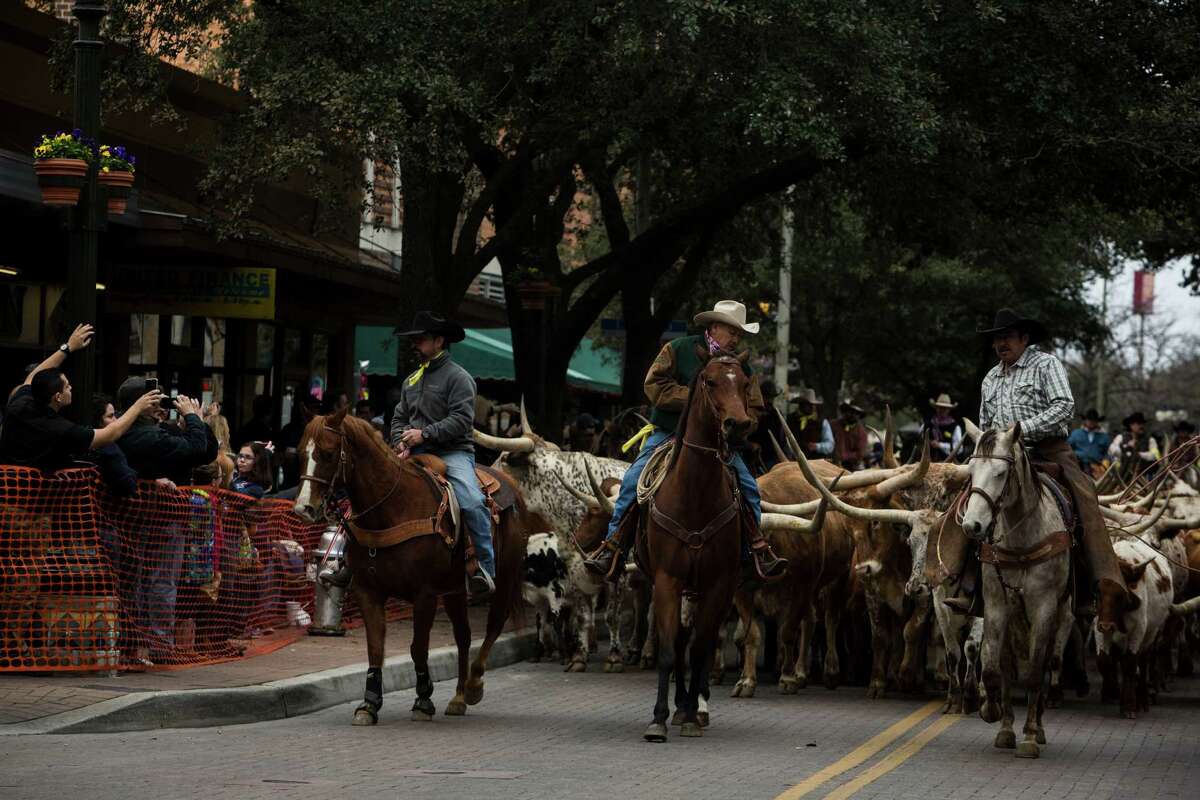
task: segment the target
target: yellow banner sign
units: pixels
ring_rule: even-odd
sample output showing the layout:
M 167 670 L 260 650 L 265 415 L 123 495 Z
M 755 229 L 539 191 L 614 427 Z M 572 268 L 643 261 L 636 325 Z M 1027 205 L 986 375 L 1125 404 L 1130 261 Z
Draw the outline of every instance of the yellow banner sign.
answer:
M 148 311 L 161 306 L 161 313 L 218 318 L 274 319 L 277 283 L 276 269 L 272 268 L 244 267 L 222 268 L 200 267 L 172 267 L 154 266 L 121 269 L 119 289 L 137 295 L 137 302 L 146 306 Z

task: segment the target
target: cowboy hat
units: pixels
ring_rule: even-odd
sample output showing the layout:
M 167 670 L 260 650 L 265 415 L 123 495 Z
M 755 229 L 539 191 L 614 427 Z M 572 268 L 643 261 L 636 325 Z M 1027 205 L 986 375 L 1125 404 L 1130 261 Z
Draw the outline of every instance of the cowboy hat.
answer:
M 716 303 L 712 311 L 707 311 L 696 315 L 693 320 L 693 324 L 706 326 L 714 322 L 724 323 L 749 334 L 757 334 L 759 330 L 759 323 L 746 323 L 746 307 L 739 301 L 723 300 Z
M 860 415 L 865 415 L 865 410 L 854 403 L 852 399 L 846 398 L 839 406 L 839 410 L 849 409 Z
M 1146 424 L 1146 419 L 1142 411 L 1138 411 L 1126 417 L 1122 422 L 1123 427 L 1129 427 L 1134 423 Z
M 462 326 L 429 310 L 416 311 L 413 322 L 409 330 L 401 330 L 398 326 L 393 333 L 397 336 L 406 337 L 417 336 L 425 334 L 443 336 L 447 343 L 461 342 L 465 337 L 465 332 Z
M 1039 321 L 1026 317 L 1011 309 L 1003 308 L 997 311 L 991 328 L 980 328 L 976 332 L 980 335 L 993 335 L 1012 329 L 1028 334 L 1031 344 L 1035 343 L 1044 339 L 1047 333 L 1046 329 Z
M 930 399 L 929 401 L 930 405 L 934 407 L 951 409 L 956 408 L 957 404 L 953 402 L 947 393 L 940 393 L 936 399 Z
M 1090 408 L 1082 415 L 1082 419 L 1100 422 L 1105 421 L 1106 417 L 1100 414 L 1096 408 Z
M 824 401 L 817 397 L 813 388 L 809 388 L 792 395 L 791 399 L 796 402 L 806 402 L 813 405 L 821 405 Z

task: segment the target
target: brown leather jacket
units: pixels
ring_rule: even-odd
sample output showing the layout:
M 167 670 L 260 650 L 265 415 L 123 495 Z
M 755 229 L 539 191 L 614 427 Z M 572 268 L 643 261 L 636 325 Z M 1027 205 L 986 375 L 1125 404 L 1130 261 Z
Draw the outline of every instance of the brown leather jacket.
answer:
M 678 363 L 677 350 L 679 346 L 669 341 L 662 349 L 651 366 L 644 382 L 644 390 L 653 408 L 660 412 L 659 417 L 677 420 L 687 404 L 690 382 L 695 373 Z M 748 398 L 748 411 L 756 424 L 765 410 L 765 404 L 757 376 L 747 367 L 749 379 Z M 658 423 L 663 429 L 674 430 L 674 425 L 669 426 Z M 701 341 L 703 337 L 687 337 Z M 696 359 L 697 367 L 700 362 Z

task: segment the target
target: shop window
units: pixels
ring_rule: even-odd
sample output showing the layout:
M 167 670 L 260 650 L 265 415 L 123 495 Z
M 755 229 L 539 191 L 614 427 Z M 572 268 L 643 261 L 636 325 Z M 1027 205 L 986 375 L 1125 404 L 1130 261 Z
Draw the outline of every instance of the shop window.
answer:
M 170 319 L 170 344 L 173 346 L 184 346 L 190 344 L 188 340 L 188 317 L 179 315 L 173 315 Z
M 275 337 L 276 333 L 275 326 L 269 323 L 258 323 L 256 335 L 256 367 L 262 369 L 270 369 L 274 363 Z
M 39 344 L 39 329 L 42 311 L 42 291 L 39 285 L 6 282 L 0 285 L 0 339 L 10 342 L 33 344 Z
M 159 315 L 152 314 L 136 314 L 131 314 L 129 357 L 129 365 L 149 365 L 158 363 Z
M 226 321 L 222 319 L 206 318 L 204 349 L 204 367 L 224 368 L 225 364 L 226 330 Z
M 283 349 L 283 360 L 285 368 L 302 367 L 306 367 L 305 359 L 302 356 L 302 332 L 298 329 L 289 328 L 285 329 Z

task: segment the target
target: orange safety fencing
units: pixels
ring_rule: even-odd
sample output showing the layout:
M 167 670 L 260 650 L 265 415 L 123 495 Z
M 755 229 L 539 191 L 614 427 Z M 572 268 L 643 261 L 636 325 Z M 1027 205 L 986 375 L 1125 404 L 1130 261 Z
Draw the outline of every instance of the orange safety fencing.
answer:
M 190 666 L 269 652 L 296 640 L 307 631 L 303 624 L 313 611 L 315 569 L 323 554 L 316 551 L 326 523 L 311 524 L 293 513 L 289 501 L 252 498 L 225 490 L 195 487 L 173 488 L 143 481 L 134 497 L 118 498 L 106 492 L 94 469 L 69 469 L 50 475 L 20 467 L 0 467 L 0 671 L 67 671 L 135 669 Z M 351 625 L 357 611 L 348 598 L 344 619 Z M 400 617 L 405 611 L 393 603 L 389 617 Z

